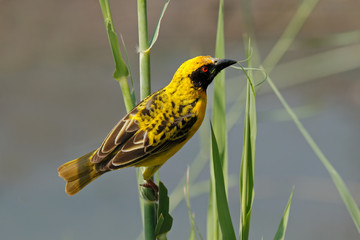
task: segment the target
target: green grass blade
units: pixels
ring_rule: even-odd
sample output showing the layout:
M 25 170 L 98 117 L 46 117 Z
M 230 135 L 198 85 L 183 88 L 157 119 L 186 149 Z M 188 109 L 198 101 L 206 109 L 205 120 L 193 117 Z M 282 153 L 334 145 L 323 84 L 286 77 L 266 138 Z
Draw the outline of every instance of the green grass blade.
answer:
M 252 152 L 251 135 L 250 118 L 249 114 L 250 110 L 249 103 L 250 88 L 249 83 L 247 89 L 248 94 L 247 97 L 247 101 L 245 111 L 244 142 L 242 158 L 241 162 L 240 179 L 240 195 L 241 203 L 240 226 L 240 235 L 242 240 L 247 240 L 249 235 L 250 222 L 251 212 L 254 195 L 254 173 Z
M 226 191 L 224 178 L 220 159 L 220 155 L 215 134 L 211 124 L 212 160 L 212 167 L 215 183 L 215 189 L 214 189 L 216 197 L 216 207 L 219 220 L 219 224 L 220 226 L 223 239 L 230 240 L 235 240 L 236 238 L 232 222 L 228 205 Z
M 118 41 L 117 35 L 114 29 L 112 17 L 108 0 L 100 0 L 99 2 L 101 7 L 107 32 L 115 63 L 115 67 L 114 78 L 116 79 L 122 77 L 127 77 L 128 75 L 128 70 L 122 58 Z
M 209 200 L 207 218 L 207 239 L 212 240 L 218 240 L 216 239 L 222 240 L 221 235 L 219 227 L 219 223 L 217 211 L 216 206 L 217 206 L 216 201 L 216 194 L 215 187 L 216 189 L 215 183 L 216 185 L 214 173 L 213 164 L 210 164 L 210 174 L 209 195 Z
M 195 231 L 192 227 L 191 230 L 191 231 L 188 239 L 191 240 L 196 240 L 196 236 Z
M 160 26 L 161 22 L 167 8 L 169 3 L 170 3 L 170 0 L 167 0 L 166 3 L 165 3 L 162 11 L 156 26 L 152 37 L 150 41 L 149 46 L 146 50 L 143 51 L 147 52 L 150 51 L 153 46 L 157 40 L 159 34 Z
M 163 239 L 164 237 L 165 235 L 166 237 L 166 233 L 169 232 L 172 226 L 173 220 L 172 216 L 169 213 L 169 202 L 168 191 L 164 184 L 160 181 L 159 186 L 159 198 L 157 212 L 157 218 L 158 220 L 155 229 L 155 236 L 162 236 Z
M 274 237 L 274 240 L 284 240 L 288 222 L 290 210 L 291 203 L 294 190 L 294 188 L 293 188 L 290 195 L 287 205 L 283 214 L 283 216 L 280 223 L 276 233 Z
M 114 29 L 112 17 L 108 0 L 99 0 L 99 1 L 104 19 L 105 24 L 110 45 L 112 52 L 115 64 L 115 71 L 113 77 L 119 82 L 127 111 L 129 111 L 135 106 L 135 102 L 130 90 L 127 79 L 129 74 L 128 69 L 122 58 L 119 44 L 118 40 L 117 35 Z
M 209 161 L 209 155 L 206 151 L 206 154 L 205 151 L 209 148 L 205 148 L 200 150 L 200 151 L 193 161 L 190 166 L 191 171 L 190 174 L 190 184 L 193 184 L 198 177 Z M 170 207 L 170 212 L 172 212 L 180 203 L 184 198 L 184 194 L 183 196 L 181 189 L 182 190 L 186 180 L 186 176 L 182 176 L 184 177 L 179 181 L 177 185 L 173 191 L 170 195 L 171 202 Z
M 235 102 L 230 108 L 227 114 L 227 119 L 228 133 L 229 133 L 239 120 L 242 116 L 243 111 L 245 106 L 243 103 L 245 99 L 246 89 L 244 88 L 238 95 L 235 101 Z
M 272 75 L 273 79 L 276 79 L 277 85 L 280 89 L 286 87 L 294 86 L 294 85 L 330 76 L 336 74 L 356 69 L 360 67 L 360 53 L 360 44 L 353 44 L 355 45 L 350 45 L 339 48 L 329 50 L 309 56 L 303 58 L 297 59 L 280 64 L 274 70 L 271 75 Z M 297 75 L 293 73 L 297 71 Z
M 330 47 L 341 47 L 348 46 L 354 44 L 356 44 L 360 42 L 360 30 L 354 30 L 352 31 L 342 32 L 328 35 L 319 37 L 312 37 L 302 40 L 297 43 L 297 45 L 304 46 L 309 47 L 307 48 Z
M 189 183 L 191 185 L 196 181 L 202 171 L 207 165 L 209 161 L 210 156 L 209 152 L 210 148 L 208 142 L 209 138 L 210 138 L 208 126 L 204 124 L 200 127 L 198 136 L 200 136 L 200 149 L 197 155 L 193 161 L 190 166 L 190 170 Z M 170 196 L 171 200 L 170 208 L 170 212 L 172 212 L 184 198 L 183 190 L 183 186 L 185 185 L 187 178 L 185 174 L 177 185 L 173 191 Z
M 270 77 L 268 77 L 268 82 L 270 86 L 284 107 L 295 123 L 297 127 L 302 134 L 309 145 L 320 160 L 329 173 L 341 197 L 351 216 L 354 223 L 357 229 L 360 234 L 360 213 L 359 208 L 341 177 L 320 149 L 311 136 L 301 123 L 298 118 L 290 107 L 285 100 L 277 88 L 274 84 Z
M 259 65 L 260 63 L 260 52 L 257 46 L 258 46 L 256 42 L 254 29 L 255 29 L 253 20 L 252 1 L 250 0 L 241 0 L 241 14 L 245 29 L 244 37 L 242 38 L 247 39 L 249 38 L 252 39 L 252 49 L 251 60 L 254 65 Z
M 189 218 L 191 226 L 189 240 L 193 240 L 197 239 L 196 237 L 196 233 L 197 233 L 200 239 L 203 240 L 203 238 L 201 234 L 195 221 L 194 215 L 192 212 L 190 204 L 190 186 L 189 167 L 188 167 L 186 175 L 186 184 L 184 188 L 184 196 L 188 210 Z
M 114 58 L 115 64 L 115 71 L 113 75 L 114 79 L 118 79 L 122 77 L 128 77 L 128 71 L 127 67 L 124 62 L 121 55 L 117 35 L 113 29 L 113 28 L 112 24 L 108 23 L 107 24 L 107 30 Z
M 213 114 L 212 119 L 214 130 L 218 139 L 219 149 L 221 160 L 223 167 L 224 174 L 225 180 L 225 187 L 227 184 L 227 145 L 226 110 L 226 96 L 225 75 L 225 71 L 221 71 L 214 80 L 214 91 Z M 216 39 L 215 58 L 225 58 L 225 50 L 224 27 L 224 4 L 223 0 L 220 0 L 219 5 L 219 11 L 217 32 Z
M 131 90 L 130 92 L 132 101 L 135 107 L 136 101 L 135 89 L 134 87 L 133 76 L 131 70 L 131 69 L 127 52 L 127 50 L 125 42 L 121 34 L 120 36 L 124 51 L 126 63 L 128 67 L 129 75 L 131 86 Z
M 245 111 L 244 136 L 244 141 L 242 157 L 241 161 L 240 178 L 240 197 L 241 201 L 240 224 L 240 240 L 247 240 L 249 236 L 250 223 L 252 207 L 254 196 L 254 173 L 255 153 L 256 135 L 257 131 L 256 122 L 256 101 L 253 89 L 251 88 L 252 84 L 252 70 L 249 70 L 246 75 L 248 79 L 247 88 L 247 93 Z M 247 48 L 247 54 L 250 55 L 250 39 L 249 41 L 249 45 Z M 251 68 L 251 58 L 248 62 L 248 67 Z
M 224 178 L 225 190 L 227 193 L 227 183 L 228 179 L 227 172 L 227 139 L 226 116 L 226 99 L 225 76 L 225 71 L 221 71 L 214 80 L 214 90 L 213 113 L 212 120 L 214 128 L 215 133 L 218 138 L 218 144 L 220 157 L 220 161 L 222 166 Z M 215 183 L 214 175 L 211 174 L 210 183 L 209 197 L 209 201 L 207 229 L 208 239 L 212 239 L 216 240 L 221 239 L 219 228 L 218 218 L 216 206 L 217 206 L 216 200 Z M 220 0 L 219 3 L 218 19 L 216 40 L 215 53 L 215 57 L 220 58 L 225 58 L 225 48 L 224 25 L 224 1 Z
M 317 4 L 319 0 L 304 0 L 301 4 L 294 16 L 277 42 L 263 62 L 264 67 L 269 74 L 277 64 L 289 48 L 293 42 L 296 36 L 302 27 L 304 23 L 313 10 Z

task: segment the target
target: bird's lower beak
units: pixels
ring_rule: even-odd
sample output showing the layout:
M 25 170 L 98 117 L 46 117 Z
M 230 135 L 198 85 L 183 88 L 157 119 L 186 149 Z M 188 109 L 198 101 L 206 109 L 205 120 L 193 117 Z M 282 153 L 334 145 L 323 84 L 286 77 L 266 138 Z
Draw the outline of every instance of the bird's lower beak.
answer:
M 225 68 L 230 66 L 236 63 L 237 63 L 237 61 L 228 59 L 214 59 L 215 67 L 215 75 Z

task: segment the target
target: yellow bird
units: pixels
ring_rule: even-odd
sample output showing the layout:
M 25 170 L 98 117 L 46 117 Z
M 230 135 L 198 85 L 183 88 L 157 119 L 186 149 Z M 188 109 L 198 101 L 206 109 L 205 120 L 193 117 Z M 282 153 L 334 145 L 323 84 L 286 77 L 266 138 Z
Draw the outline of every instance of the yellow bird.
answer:
M 178 69 L 169 85 L 147 97 L 118 122 L 105 139 L 99 148 L 81 157 L 66 163 L 58 168 L 59 175 L 67 181 L 65 190 L 67 194 L 74 195 L 92 181 L 106 172 L 132 166 L 137 167 L 145 167 L 143 177 L 146 182 L 144 186 L 153 188 L 156 192 L 157 187 L 151 179 L 155 172 L 190 139 L 199 128 L 204 118 L 207 100 L 206 89 L 220 71 L 227 67 L 236 63 L 237 61 L 225 59 L 218 59 L 207 56 L 198 56 L 183 63 Z

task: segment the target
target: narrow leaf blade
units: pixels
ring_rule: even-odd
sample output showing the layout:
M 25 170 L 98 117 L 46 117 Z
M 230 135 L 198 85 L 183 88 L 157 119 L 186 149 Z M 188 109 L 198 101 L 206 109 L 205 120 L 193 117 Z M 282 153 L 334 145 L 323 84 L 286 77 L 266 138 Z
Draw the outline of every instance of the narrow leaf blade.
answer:
M 274 237 L 274 240 L 284 240 L 285 238 L 285 232 L 286 232 L 289 215 L 290 209 L 291 204 L 294 190 L 294 188 L 293 188 L 290 195 L 287 205 L 283 214 L 283 216 L 279 225 L 276 233 Z
M 241 201 L 240 224 L 240 240 L 246 240 L 249 238 L 249 234 L 251 215 L 254 196 L 254 177 L 255 155 L 256 135 L 257 131 L 256 120 L 256 100 L 255 93 L 252 82 L 252 71 L 250 70 L 247 73 L 245 72 L 247 79 L 247 91 L 245 111 L 244 132 L 244 141 L 242 157 L 241 161 L 240 178 L 240 197 Z M 251 52 L 250 39 L 248 42 L 247 51 L 248 67 L 251 69 L 252 64 L 250 56 Z
M 157 40 L 159 33 L 160 29 L 160 25 L 163 17 L 167 8 L 169 3 L 170 3 L 170 0 L 167 0 L 164 6 L 158 21 L 156 26 L 151 40 L 150 39 L 149 47 L 145 50 L 143 51 L 146 52 L 150 51 L 150 50 L 153 46 Z
M 170 231 L 171 227 L 172 227 L 173 219 L 171 215 L 169 213 L 169 202 L 168 191 L 164 184 L 160 181 L 159 186 L 159 200 L 157 212 L 158 220 L 155 230 L 155 235 L 157 236 L 165 234 Z
M 357 229 L 360 234 L 360 212 L 359 208 L 341 177 L 324 154 L 320 149 L 313 139 L 309 133 L 302 124 L 296 115 L 285 100 L 269 76 L 268 78 L 268 82 L 270 86 L 279 99 L 282 104 L 295 123 L 297 127 L 302 134 L 309 145 L 320 160 L 329 173 L 341 197 L 351 216 L 354 223 Z
M 212 152 L 212 161 L 215 180 L 216 207 L 219 219 L 219 222 L 223 238 L 227 240 L 235 240 L 236 238 L 231 218 L 226 194 L 224 179 L 222 168 L 220 160 L 220 156 L 216 139 L 214 131 L 212 125 L 211 127 Z

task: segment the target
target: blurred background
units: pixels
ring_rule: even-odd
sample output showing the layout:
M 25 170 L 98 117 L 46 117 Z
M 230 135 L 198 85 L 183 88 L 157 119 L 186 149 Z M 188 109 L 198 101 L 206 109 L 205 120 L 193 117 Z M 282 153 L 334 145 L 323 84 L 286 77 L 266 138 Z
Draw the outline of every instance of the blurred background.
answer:
M 52 239 L 56 240 L 105 239 L 136 239 L 142 229 L 135 170 L 130 169 L 109 173 L 98 179 L 74 197 L 68 197 L 64 191 L 64 181 L 57 176 L 57 167 L 96 148 L 121 117 L 126 113 L 118 83 L 112 79 L 114 65 L 98 1 L 35 1 L 1 0 L 0 5 L 0 224 L 1 239 Z M 360 204 L 360 80 L 360 2 L 356 0 L 321 0 L 316 6 L 293 44 L 271 76 L 315 140 L 345 181 L 358 204 Z M 250 239 L 273 238 L 292 188 L 295 187 L 286 239 L 360 239 L 356 229 L 327 172 L 305 141 L 265 82 L 258 94 L 258 131 L 255 173 L 255 192 Z M 214 55 L 218 0 L 197 1 L 184 0 L 171 2 L 163 19 L 158 40 L 152 50 L 152 92 L 167 84 L 179 65 L 187 59 L 197 55 Z M 297 0 L 251 0 L 254 30 L 261 57 L 265 58 L 303 1 Z M 110 1 L 116 31 L 124 37 L 137 93 L 138 89 L 137 27 L 136 0 Z M 227 58 L 245 60 L 242 35 L 245 31 L 242 0 L 225 0 L 225 29 Z M 171 193 L 198 152 L 199 138 L 198 133 L 181 151 L 164 165 L 160 171 L 160 177 Z M 238 121 L 229 132 L 229 172 L 235 176 L 239 174 L 243 133 L 243 121 Z M 183 201 L 173 212 L 174 223 L 168 239 L 187 239 L 190 228 L 186 206 Z M 228 69 L 228 104 L 230 108 L 246 84 L 246 80 L 240 71 Z M 191 199 L 192 209 L 202 234 L 206 236 L 207 193 Z M 235 179 L 235 186 L 229 190 L 230 207 L 234 223 L 238 226 L 240 209 L 238 184 Z M 148 1 L 148 16 L 151 34 L 161 12 L 164 1 Z M 201 173 L 200 180 L 208 180 L 209 170 L 207 166 Z M 242 108 L 235 105 L 236 114 L 240 115 Z M 208 91 L 211 99 L 213 90 L 211 86 Z M 210 124 L 207 118 L 203 125 Z

